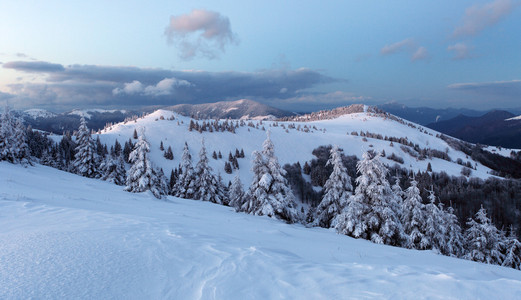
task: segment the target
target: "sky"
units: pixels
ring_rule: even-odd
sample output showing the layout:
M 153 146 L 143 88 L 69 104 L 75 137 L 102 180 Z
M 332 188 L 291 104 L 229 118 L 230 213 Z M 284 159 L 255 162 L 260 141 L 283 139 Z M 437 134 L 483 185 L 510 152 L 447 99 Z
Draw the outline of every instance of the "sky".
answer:
M 129 108 L 154 105 L 194 104 L 227 100 L 250 99 L 288 110 L 304 112 L 358 103 L 373 104 L 395 102 L 415 107 L 490 109 L 521 108 L 521 0 L 449 1 L 271 1 L 117 1 L 33 1 L 0 1 L 0 100 L 15 108 L 41 108 L 56 111 L 78 108 Z

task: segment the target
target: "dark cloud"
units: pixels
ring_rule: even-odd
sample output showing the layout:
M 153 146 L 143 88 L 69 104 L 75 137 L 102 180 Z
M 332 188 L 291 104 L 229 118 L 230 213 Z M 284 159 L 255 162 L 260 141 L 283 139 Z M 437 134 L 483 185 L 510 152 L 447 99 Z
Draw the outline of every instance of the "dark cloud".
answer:
M 521 99 L 521 80 L 513 80 L 509 81 L 486 82 L 482 83 L 458 83 L 449 85 L 448 88 L 454 90 L 469 92 L 475 93 L 481 95 L 488 95 L 515 100 Z
M 8 62 L 3 64 L 3 68 L 8 68 L 26 72 L 36 73 L 41 72 L 47 73 L 52 72 L 60 72 L 65 70 L 64 66 L 60 64 L 51 63 L 42 61 L 14 61 Z
M 195 9 L 188 14 L 170 17 L 170 21 L 165 30 L 165 34 L 169 43 L 176 45 L 180 52 L 180 57 L 184 59 L 191 59 L 197 56 L 203 56 L 209 58 L 217 58 L 217 50 L 224 52 L 226 44 L 237 43 L 237 39 L 231 28 L 230 22 L 228 18 L 216 12 L 202 9 Z
M 178 71 L 148 68 L 81 65 L 62 66 L 63 70 L 57 73 L 53 68 L 38 67 L 30 63 L 21 65 L 16 62 L 9 62 L 11 68 L 33 73 L 44 74 L 44 82 L 37 83 L 27 82 L 8 85 L 11 91 L 17 98 L 28 106 L 34 105 L 52 107 L 60 107 L 68 106 L 73 107 L 93 105 L 101 106 L 162 105 L 170 105 L 182 103 L 200 103 L 249 98 L 264 101 L 272 99 L 278 99 L 282 101 L 302 95 L 302 91 L 316 86 L 320 84 L 338 81 L 312 69 L 282 70 L 266 70 L 255 72 L 217 72 L 195 71 Z

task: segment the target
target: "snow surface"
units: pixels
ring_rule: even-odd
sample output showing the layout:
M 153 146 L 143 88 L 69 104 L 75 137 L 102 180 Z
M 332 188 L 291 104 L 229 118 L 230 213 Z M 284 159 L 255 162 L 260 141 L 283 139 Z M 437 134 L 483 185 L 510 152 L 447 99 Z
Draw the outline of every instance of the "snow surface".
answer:
M 27 109 L 29 110 L 25 110 L 24 113 L 25 114 L 31 118 L 35 119 L 40 118 L 50 118 L 56 116 L 56 114 L 43 109 Z
M 89 119 L 93 116 L 91 114 L 92 112 L 103 113 L 113 113 L 117 112 L 126 113 L 126 110 L 115 110 L 95 109 L 84 109 L 86 110 L 75 109 L 68 114 L 71 115 L 77 115 L 81 117 L 82 116 L 87 119 Z
M 405 159 L 402 167 L 418 171 L 425 171 L 430 161 L 434 172 L 446 172 L 450 175 L 461 176 L 462 166 L 454 162 L 458 159 L 474 162 L 462 152 L 454 150 L 444 141 L 436 136 L 437 132 L 419 125 L 415 128 L 368 113 L 359 113 L 344 115 L 336 119 L 311 122 L 285 122 L 263 121 L 258 129 L 246 126 L 235 129 L 237 133 L 223 132 L 207 132 L 187 131 L 191 119 L 166 110 L 159 110 L 135 121 L 117 124 L 100 133 L 100 140 L 109 146 L 114 144 L 116 139 L 122 144 L 132 137 L 134 130 L 146 129 L 146 137 L 151 146 L 151 160 L 169 176 L 171 170 L 179 165 L 185 140 L 188 144 L 195 165 L 201 145 L 201 138 L 205 138 L 208 153 L 221 151 L 223 158 L 218 160 L 210 159 L 210 165 L 216 173 L 220 171 L 225 183 L 232 181 L 236 172 L 240 172 L 241 181 L 248 186 L 252 181 L 251 166 L 251 153 L 255 150 L 260 150 L 267 134 L 261 127 L 271 131 L 271 138 L 275 146 L 275 152 L 281 164 L 292 163 L 310 161 L 316 157 L 312 154 L 313 149 L 323 145 L 339 145 L 346 155 L 355 155 L 360 159 L 363 152 L 372 149 L 378 151 L 385 150 L 387 157 L 393 153 Z M 389 141 L 367 138 L 367 142 L 363 142 L 363 137 L 349 135 L 353 131 L 367 131 L 391 137 L 404 137 L 423 148 L 430 148 L 448 152 L 453 162 L 436 158 L 423 160 L 418 160 L 403 151 L 397 142 L 391 147 Z M 235 153 L 236 148 L 245 152 L 245 158 L 238 159 L 240 169 L 229 175 L 224 172 L 224 164 L 227 160 L 229 152 Z M 477 170 L 472 170 L 472 177 L 487 178 L 491 176 L 489 168 L 477 162 Z M 174 160 L 166 160 L 158 146 L 163 140 L 165 150 L 171 145 L 174 155 Z M 306 132 L 289 129 L 287 134 L 282 125 L 287 128 L 290 124 L 310 127 L 310 132 Z M 397 162 L 384 158 L 384 164 L 393 165 Z M 168 120 L 173 115 L 176 120 Z M 256 125 L 260 121 L 252 121 Z M 280 126 L 271 126 L 276 123 Z
M 505 121 L 516 120 L 521 120 L 521 115 L 519 116 L 518 116 L 506 119 Z
M 170 197 L 166 200 L 156 200 L 150 193 L 136 194 L 123 192 L 121 187 L 97 180 L 85 178 L 40 165 L 25 168 L 0 161 L 0 299 L 284 299 L 521 299 L 521 272 L 512 269 L 451 258 L 424 251 L 411 250 L 381 245 L 336 234 L 333 230 L 285 224 L 276 220 L 233 212 L 231 208 L 205 202 Z

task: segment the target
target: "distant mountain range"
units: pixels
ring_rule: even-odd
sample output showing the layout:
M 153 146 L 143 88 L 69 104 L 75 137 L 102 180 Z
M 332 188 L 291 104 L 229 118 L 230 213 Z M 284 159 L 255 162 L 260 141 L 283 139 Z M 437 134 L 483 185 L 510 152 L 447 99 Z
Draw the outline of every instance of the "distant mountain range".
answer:
M 81 116 L 84 116 L 89 127 L 94 130 L 102 129 L 107 123 L 115 123 L 123 121 L 124 119 L 133 115 L 140 114 L 139 112 L 123 110 L 110 110 L 96 109 L 76 110 L 60 113 L 55 113 L 40 109 L 31 109 L 21 112 L 16 113 L 23 118 L 25 123 L 33 128 L 58 134 L 68 131 L 71 132 L 75 131 L 79 126 Z
M 237 119 L 245 118 L 252 119 L 271 119 L 295 115 L 293 113 L 272 107 L 261 103 L 246 99 L 234 101 L 226 101 L 211 103 L 191 105 L 193 104 L 181 104 L 164 108 L 173 111 L 185 116 L 203 119 L 228 119 L 226 118 Z
M 452 119 L 429 124 L 427 127 L 454 137 L 470 142 L 503 147 L 521 149 L 521 118 L 509 112 L 500 110 L 495 110 L 478 117 L 460 115 Z
M 455 109 L 453 108 L 437 109 L 425 107 L 410 107 L 397 103 L 385 103 L 387 104 L 377 105 L 377 107 L 385 111 L 402 118 L 422 125 L 425 125 L 441 121 L 449 120 L 460 115 L 463 115 L 475 117 L 480 116 L 486 113 L 486 111 L 480 111 L 468 109 Z
M 85 116 L 88 127 L 96 131 L 105 127 L 106 123 L 116 123 L 124 121 L 127 117 L 140 116 L 144 113 L 149 113 L 161 107 L 149 107 L 138 110 L 114 110 L 94 109 L 76 110 L 60 113 L 56 113 L 41 109 L 32 109 L 16 112 L 16 114 L 22 117 L 27 125 L 31 125 L 33 128 L 58 134 L 68 131 L 71 132 L 75 131 L 79 126 L 81 116 Z M 225 119 L 229 118 L 234 119 L 273 119 L 296 115 L 293 113 L 276 108 L 251 100 L 244 99 L 235 101 L 226 101 L 194 105 L 190 104 L 183 104 L 161 108 L 173 111 L 185 116 L 201 119 Z
M 402 118 L 428 127 L 443 133 L 469 142 L 511 148 L 521 148 L 521 117 L 516 118 L 516 114 L 499 110 L 488 112 L 466 109 L 436 109 L 424 107 L 415 108 L 396 103 L 390 103 L 376 106 L 385 111 Z M 106 123 L 117 123 L 133 116 L 137 116 L 153 111 L 159 107 L 136 110 L 113 110 L 95 109 L 77 110 L 61 113 L 50 112 L 42 109 L 31 109 L 17 113 L 25 119 L 26 124 L 40 130 L 61 134 L 67 131 L 71 132 L 77 130 L 81 116 L 86 117 L 89 128 L 96 131 L 105 127 Z M 162 108 L 173 111 L 185 116 L 200 119 L 277 119 L 296 116 L 296 114 L 266 105 L 252 100 L 244 99 L 235 101 L 226 101 L 202 104 L 183 104 Z

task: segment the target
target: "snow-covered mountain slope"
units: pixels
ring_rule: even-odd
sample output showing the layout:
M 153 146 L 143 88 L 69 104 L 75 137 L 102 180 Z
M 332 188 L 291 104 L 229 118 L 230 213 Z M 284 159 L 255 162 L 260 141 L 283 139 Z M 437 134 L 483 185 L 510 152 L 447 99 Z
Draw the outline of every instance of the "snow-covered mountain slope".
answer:
M 33 119 L 42 118 L 51 118 L 56 116 L 56 114 L 52 112 L 42 109 L 30 109 L 23 111 L 23 115 Z
M 267 119 L 292 115 L 292 113 L 285 111 L 248 99 L 240 99 L 242 100 L 230 101 L 224 101 L 212 103 L 198 104 L 194 105 L 190 104 L 181 104 L 169 107 L 167 109 L 181 114 L 185 116 L 196 116 L 200 118 L 216 119 L 214 118 L 223 119 L 230 118 L 235 119 L 246 118 Z
M 512 269 L 451 258 L 424 251 L 417 251 L 381 245 L 336 234 L 333 230 L 290 225 L 272 219 L 236 213 L 230 208 L 205 202 L 169 197 L 165 200 L 156 200 L 150 193 L 134 194 L 123 192 L 122 188 L 102 181 L 84 178 L 39 165 L 25 168 L 0 161 L 0 299 L 289 299 L 519 299 L 521 295 L 521 272 Z
M 125 114 L 128 112 L 125 110 L 115 110 L 95 109 L 87 109 L 79 110 L 81 109 L 76 109 L 66 114 L 71 115 L 76 115 L 82 117 L 82 116 L 87 119 L 90 119 L 94 113 L 100 114 L 109 113 L 107 114 L 111 114 L 118 113 Z
M 491 170 L 468 157 L 462 152 L 454 150 L 443 140 L 435 136 L 439 133 L 421 126 L 398 121 L 371 113 L 355 113 L 341 116 L 335 119 L 310 122 L 297 122 L 251 121 L 255 125 L 259 124 L 258 128 L 246 126 L 236 128 L 235 133 L 227 132 L 205 132 L 189 131 L 188 127 L 191 119 L 166 110 L 159 110 L 135 121 L 117 124 L 102 132 L 100 136 L 101 141 L 110 146 L 117 140 L 122 144 L 130 138 L 135 130 L 145 129 L 146 137 L 150 144 L 152 160 L 168 175 L 171 170 L 179 165 L 185 140 L 189 145 L 194 163 L 197 162 L 202 139 L 204 136 L 208 153 L 221 151 L 223 159 L 210 159 L 210 164 L 214 170 L 220 172 L 226 183 L 234 177 L 236 172 L 240 172 L 242 182 L 248 185 L 251 181 L 251 155 L 252 151 L 261 149 L 268 129 L 275 146 L 275 151 L 281 164 L 300 162 L 302 166 L 305 161 L 313 160 L 312 150 L 322 145 L 340 145 L 346 155 L 355 155 L 360 158 L 363 152 L 372 149 L 378 151 L 384 150 L 387 156 L 383 161 L 389 165 L 395 165 L 395 161 L 388 159 L 393 153 L 405 160 L 401 166 L 416 171 L 425 171 L 430 162 L 434 172 L 446 171 L 449 175 L 459 176 L 463 167 L 455 162 L 459 159 L 464 162 L 470 161 L 473 166 L 477 165 L 476 170 L 472 170 L 472 177 L 488 178 Z M 420 160 L 405 152 L 409 148 L 395 142 L 391 147 L 391 142 L 381 139 L 350 135 L 354 131 L 375 133 L 390 137 L 405 138 L 421 148 L 431 148 L 448 154 L 452 161 L 435 158 Z M 238 160 L 241 168 L 230 175 L 224 172 L 224 164 L 227 160 L 229 152 L 235 153 L 235 148 L 244 149 L 246 157 Z M 171 145 L 174 155 L 174 160 L 166 160 L 159 148 L 161 140 L 166 148 Z M 294 125 L 296 129 L 290 129 Z

